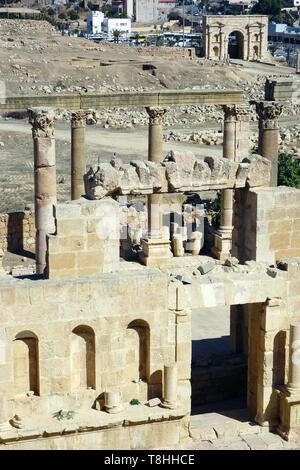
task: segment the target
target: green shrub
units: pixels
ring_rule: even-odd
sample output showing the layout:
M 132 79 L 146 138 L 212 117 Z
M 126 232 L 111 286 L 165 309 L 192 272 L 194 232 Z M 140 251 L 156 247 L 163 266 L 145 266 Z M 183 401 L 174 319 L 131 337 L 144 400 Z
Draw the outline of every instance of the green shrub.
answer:
M 289 154 L 281 153 L 283 154 L 279 154 L 278 163 L 278 185 L 281 185 L 293 187 L 300 189 L 300 159 L 295 159 Z

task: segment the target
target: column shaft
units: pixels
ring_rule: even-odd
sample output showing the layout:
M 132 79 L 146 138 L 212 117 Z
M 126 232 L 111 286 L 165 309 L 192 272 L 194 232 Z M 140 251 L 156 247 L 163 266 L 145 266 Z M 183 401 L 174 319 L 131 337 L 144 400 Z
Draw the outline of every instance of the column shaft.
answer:
M 263 101 L 256 103 L 256 107 L 259 118 L 259 130 L 258 153 L 264 157 L 271 161 L 271 169 L 270 186 L 277 186 L 278 164 L 278 155 L 279 133 L 279 117 L 282 111 L 282 105 L 274 102 Z
M 86 171 L 85 138 L 85 114 L 82 112 L 77 112 L 72 114 L 71 123 L 71 199 L 74 200 L 78 199 L 85 194 L 84 183 L 84 175 Z
M 287 387 L 288 389 L 300 391 L 300 325 L 290 324 L 290 345 L 289 368 L 289 379 Z
M 156 266 L 167 261 L 172 255 L 170 249 L 170 240 L 163 240 L 162 227 L 162 211 L 163 195 L 160 193 L 155 193 L 148 196 L 148 236 L 147 240 L 142 240 L 142 251 L 140 258 L 143 263 L 150 266 Z M 148 160 L 155 163 L 160 163 L 163 158 L 163 142 L 162 119 L 166 111 L 162 108 L 151 108 L 147 107 L 146 109 L 149 115 L 148 151 Z
M 34 170 L 35 196 L 35 214 L 36 236 L 36 266 L 37 274 L 44 274 L 46 266 L 46 256 L 47 250 L 46 235 L 55 232 L 55 223 L 53 213 L 53 205 L 56 204 L 56 163 L 55 148 L 54 129 L 55 113 L 52 109 L 33 108 L 28 110 L 29 116 L 29 121 L 32 125 L 32 131 L 34 146 Z
M 172 363 L 172 364 L 164 366 L 164 391 L 163 396 L 164 398 L 162 404 L 164 407 L 171 408 L 175 408 L 177 400 L 177 363 Z
M 148 160 L 155 163 L 160 163 L 163 158 L 163 139 L 162 120 L 165 110 L 161 108 L 146 108 L 149 115 L 148 138 Z M 162 219 L 161 206 L 163 202 L 162 194 L 153 194 L 148 196 L 148 239 L 160 239 L 162 236 Z

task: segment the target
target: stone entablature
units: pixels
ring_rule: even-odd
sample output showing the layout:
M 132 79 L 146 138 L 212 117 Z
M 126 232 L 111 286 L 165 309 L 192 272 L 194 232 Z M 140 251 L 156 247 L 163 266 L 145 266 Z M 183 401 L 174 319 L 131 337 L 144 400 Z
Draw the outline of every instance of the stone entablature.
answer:
M 117 195 L 165 193 L 231 188 L 253 187 L 264 186 L 268 184 L 270 176 L 270 161 L 258 155 L 251 155 L 239 163 L 225 158 L 209 156 L 202 159 L 196 159 L 192 153 L 184 153 L 171 151 L 160 164 L 134 160 L 128 164 L 124 164 L 120 158 L 107 163 L 100 164 L 96 169 L 91 168 L 85 176 L 86 194 L 93 199 L 100 199 L 107 195 Z
M 204 56 L 208 59 L 221 60 L 226 60 L 228 56 L 229 35 L 233 32 L 237 32 L 238 36 L 239 58 L 246 60 L 264 60 L 267 54 L 268 22 L 268 16 L 250 15 L 209 15 L 203 17 L 202 38 L 202 44 L 204 52 Z

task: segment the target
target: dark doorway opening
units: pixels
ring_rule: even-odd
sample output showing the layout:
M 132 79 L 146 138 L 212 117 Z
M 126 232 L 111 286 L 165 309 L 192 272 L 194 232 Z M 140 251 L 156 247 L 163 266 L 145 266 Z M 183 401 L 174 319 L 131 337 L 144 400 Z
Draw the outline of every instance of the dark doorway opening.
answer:
M 230 58 L 237 59 L 243 59 L 244 45 L 244 37 L 242 33 L 238 31 L 234 31 L 229 35 L 228 40 L 228 54 Z

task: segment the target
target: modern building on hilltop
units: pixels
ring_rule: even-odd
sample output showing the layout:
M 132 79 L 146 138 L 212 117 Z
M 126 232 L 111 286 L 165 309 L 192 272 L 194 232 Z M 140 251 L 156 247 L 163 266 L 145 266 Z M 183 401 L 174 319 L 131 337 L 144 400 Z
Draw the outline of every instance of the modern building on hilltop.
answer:
M 102 12 L 98 11 L 92 11 L 88 13 L 87 14 L 87 33 L 90 34 L 98 34 L 102 32 L 102 24 L 104 19 L 104 15 Z
M 291 27 L 285 24 L 270 23 L 268 30 L 268 40 L 273 42 L 287 44 L 293 44 L 300 45 L 300 27 Z
M 152 22 L 157 20 L 158 16 L 158 10 L 159 0 L 124 0 L 124 11 L 128 17 L 132 19 L 133 21 L 141 23 L 146 22 Z

